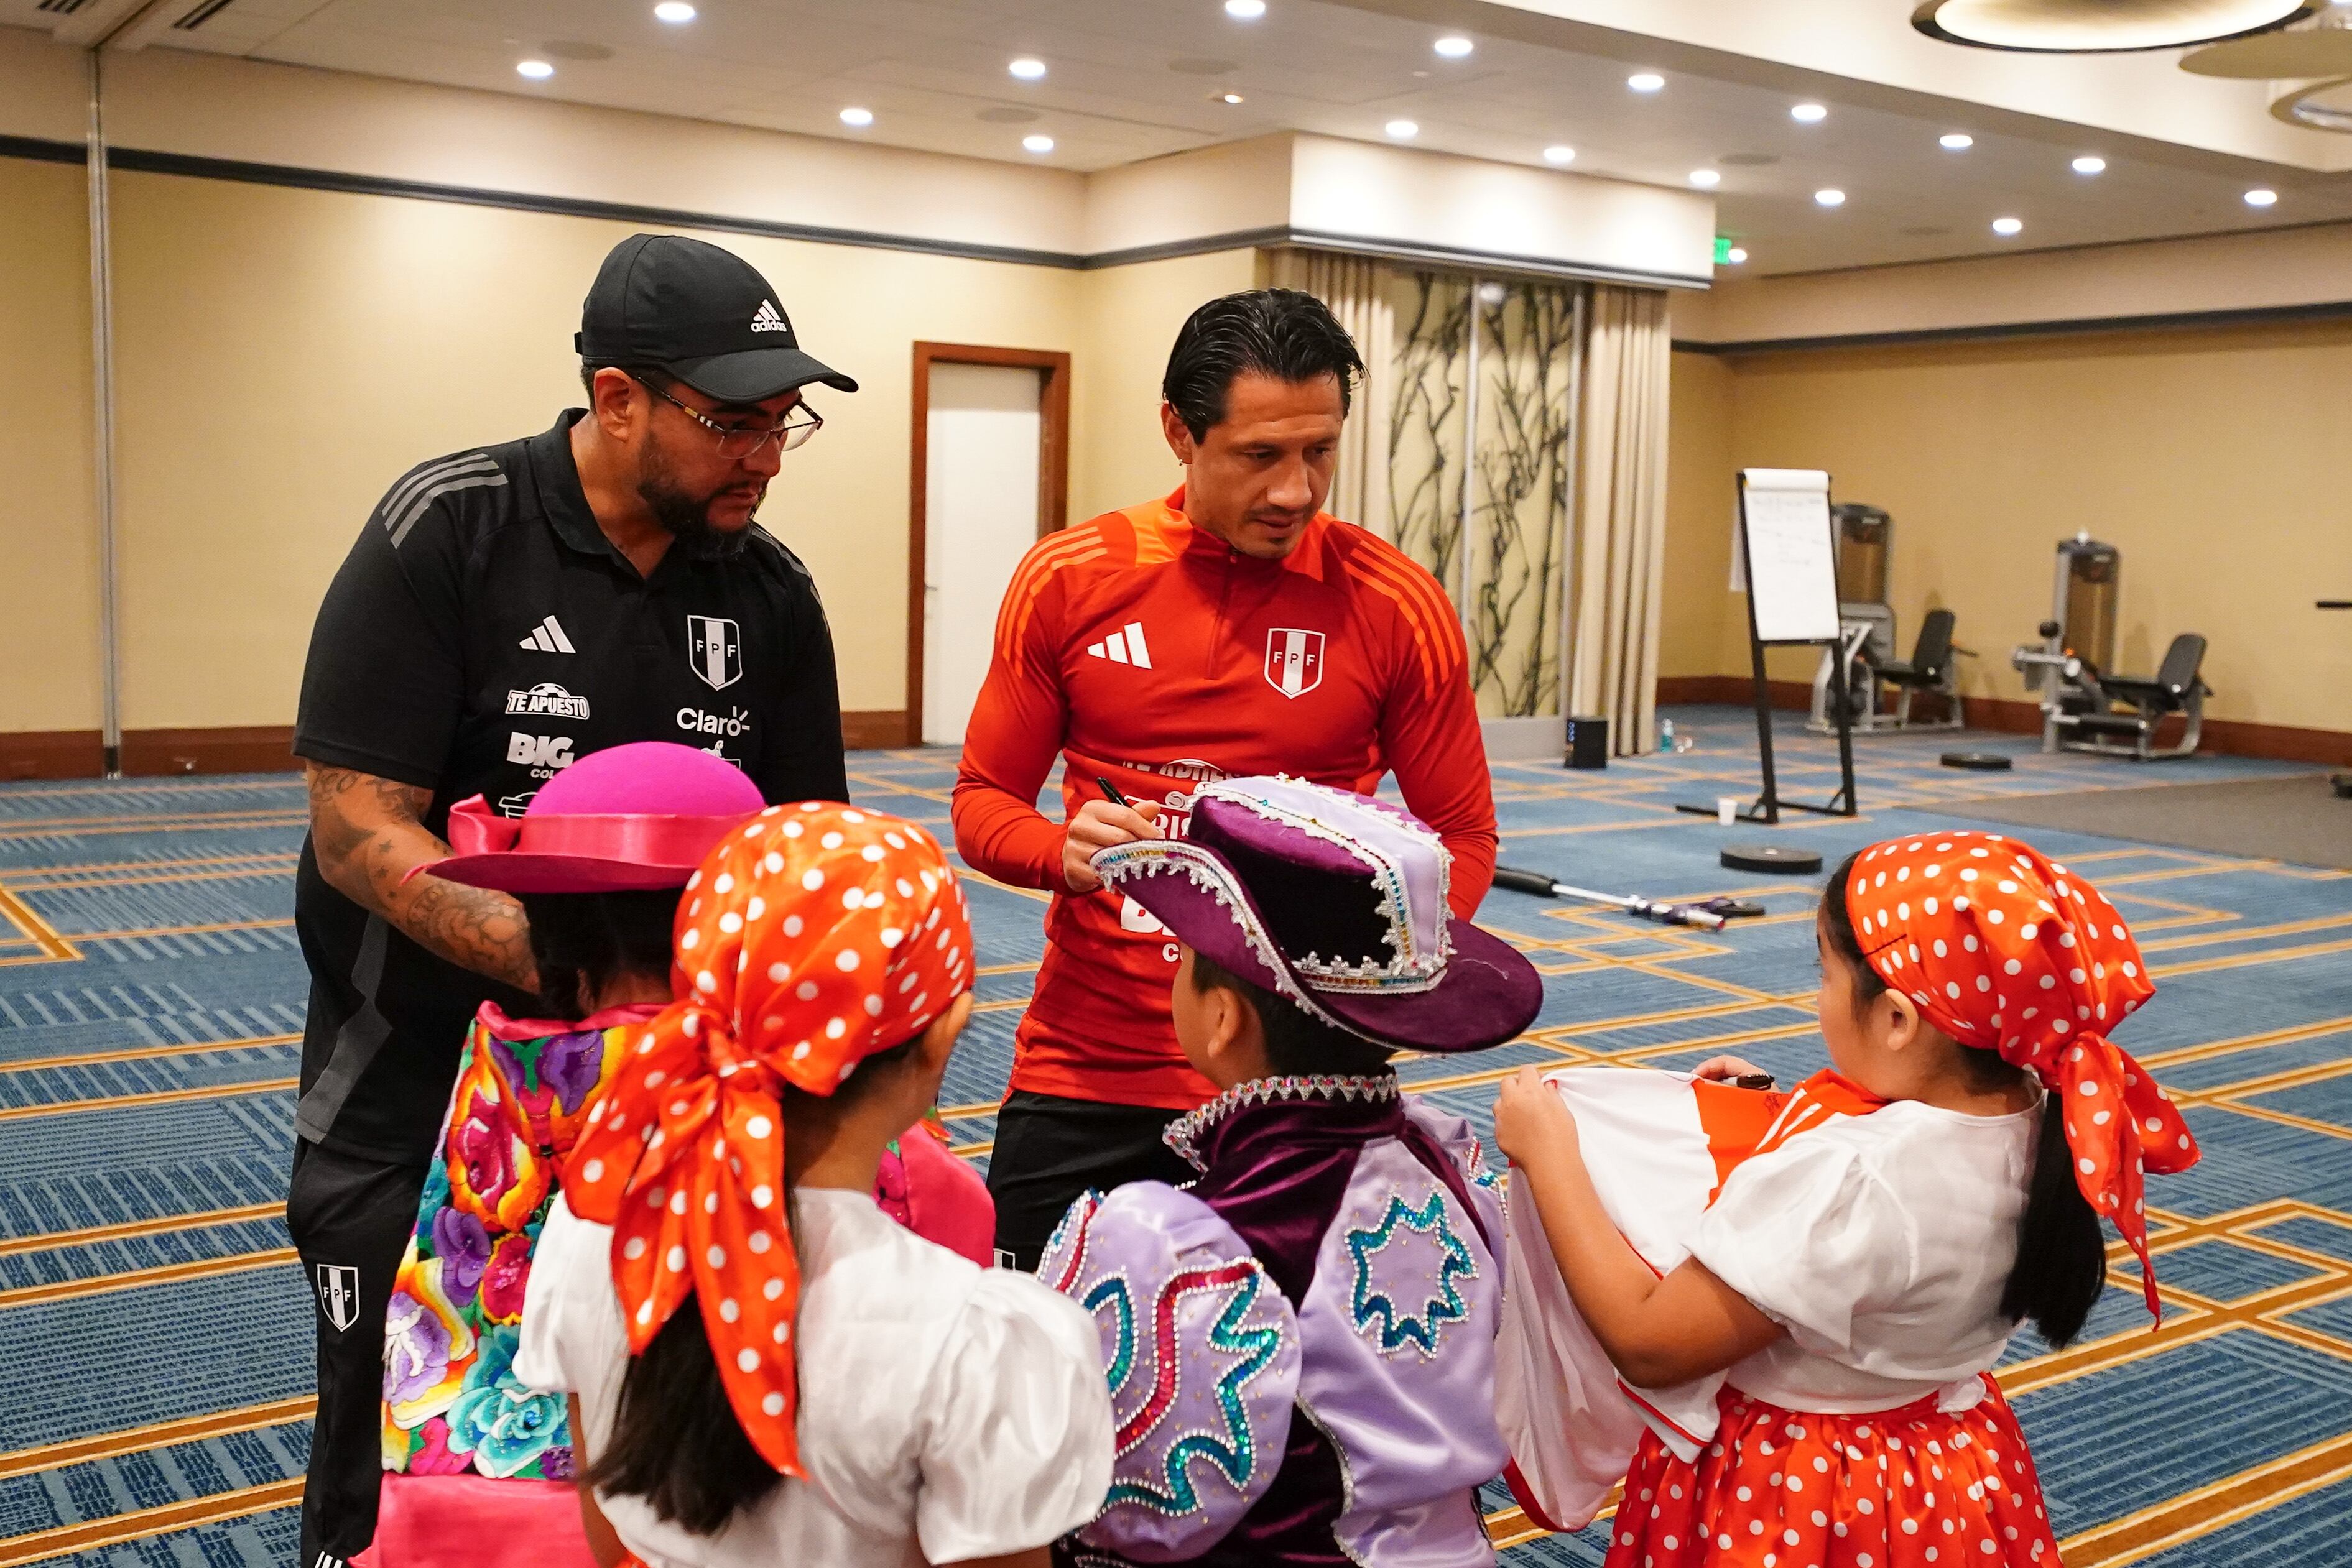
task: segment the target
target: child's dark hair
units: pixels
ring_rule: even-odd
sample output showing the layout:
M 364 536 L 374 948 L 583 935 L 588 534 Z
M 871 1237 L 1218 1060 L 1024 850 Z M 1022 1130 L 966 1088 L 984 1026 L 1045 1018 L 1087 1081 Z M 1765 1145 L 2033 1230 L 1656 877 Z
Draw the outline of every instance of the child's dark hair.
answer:
M 2078 1333 L 2105 1285 L 2106 1253 L 2098 1218 L 2074 1181 L 2073 1155 L 2065 1141 L 2063 1109 L 2052 1095 L 2044 1101 L 2028 1200 L 2021 1223 L 2017 1257 L 2000 1301 L 2001 1312 L 2014 1322 L 2031 1319 L 2042 1339 L 2054 1348 L 2068 1344 Z M 1832 871 L 1823 892 L 1819 922 L 1832 956 L 1846 966 L 1853 983 L 1852 995 L 1857 1014 L 1889 988 L 1865 958 L 1847 904 L 1846 891 L 1860 852 Z M 2024 1073 L 1990 1051 L 1962 1046 L 1960 1061 L 1977 1090 L 1992 1091 L 2017 1082 Z
M 760 1503 L 782 1479 L 751 1443 L 732 1408 L 708 1339 L 698 1301 L 689 1293 L 640 1354 L 632 1357 L 623 1377 L 613 1425 L 605 1444 L 582 1477 L 591 1487 L 614 1494 L 643 1497 L 656 1515 L 699 1537 L 717 1534 L 740 1511 Z M 866 1058 L 830 1099 L 843 1107 L 854 1104 L 910 1054 L 919 1038 Z M 787 1098 L 803 1092 L 786 1087 Z
M 1192 954 L 1192 984 L 1200 990 L 1223 989 L 1241 997 L 1255 1011 L 1263 1030 L 1268 1067 L 1275 1076 L 1339 1075 L 1372 1076 L 1388 1071 L 1392 1051 L 1314 1018 L 1289 999 L 1234 974 L 1196 950 Z
M 553 1018 L 583 1018 L 613 981 L 628 977 L 648 977 L 666 980 L 670 969 L 673 925 L 682 888 L 593 894 L 520 894 L 529 925 L 529 937 L 539 977 L 541 999 Z

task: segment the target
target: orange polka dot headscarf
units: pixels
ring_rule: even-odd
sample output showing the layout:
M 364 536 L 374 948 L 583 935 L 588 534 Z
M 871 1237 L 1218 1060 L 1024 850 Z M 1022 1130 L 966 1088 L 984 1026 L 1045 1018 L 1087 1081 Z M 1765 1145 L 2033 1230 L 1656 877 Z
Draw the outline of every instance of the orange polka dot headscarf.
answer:
M 1889 987 L 1909 997 L 1932 1024 L 1962 1044 L 1995 1051 L 2006 1061 L 2032 1071 L 2056 1099 L 2079 1187 L 2095 1212 L 2113 1222 L 2141 1260 L 2148 1310 L 2161 1315 L 2145 1239 L 2144 1171 L 2174 1175 L 2196 1163 L 2198 1148 L 2184 1121 L 2149 1073 L 2107 1039 L 2107 1032 L 2155 993 L 2142 956 L 2116 911 L 2094 887 L 2027 845 L 2000 834 L 1961 831 L 1879 843 L 1858 856 L 1845 889 L 1846 905 L 1866 960 Z
M 711 851 L 684 891 L 675 931 L 674 1003 L 642 1030 L 590 1116 L 563 1176 L 567 1202 L 582 1217 L 614 1227 L 612 1262 L 633 1354 L 641 1354 L 690 1292 L 695 1297 L 732 1407 L 755 1448 L 781 1473 L 799 1477 L 793 1342 L 799 1274 L 784 1199 L 783 1087 L 829 1096 L 868 1056 L 914 1039 L 971 986 L 971 933 L 963 895 L 938 842 L 923 829 L 896 818 L 829 802 L 768 809 Z

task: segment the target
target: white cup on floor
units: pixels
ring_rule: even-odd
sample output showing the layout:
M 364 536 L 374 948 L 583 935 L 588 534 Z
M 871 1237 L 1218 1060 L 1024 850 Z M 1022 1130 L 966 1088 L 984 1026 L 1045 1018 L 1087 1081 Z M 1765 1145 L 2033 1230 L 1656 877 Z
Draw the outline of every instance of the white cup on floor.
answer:
M 1737 797 L 1719 797 L 1716 803 L 1717 817 L 1719 824 L 1726 827 L 1733 826 L 1737 820 L 1740 802 Z

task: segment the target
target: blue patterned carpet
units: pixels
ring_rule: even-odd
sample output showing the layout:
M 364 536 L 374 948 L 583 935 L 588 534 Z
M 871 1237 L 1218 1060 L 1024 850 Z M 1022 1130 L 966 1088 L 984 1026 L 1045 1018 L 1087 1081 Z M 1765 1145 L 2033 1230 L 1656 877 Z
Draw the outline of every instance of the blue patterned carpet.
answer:
M 272 778 L 0 786 L 0 1563 L 291 1564 L 310 1392 L 310 1307 L 280 1222 L 306 979 L 290 925 L 292 869 L 303 826 L 298 784 Z M 2002 1375 L 2035 1447 L 2067 1564 L 2352 1565 L 2352 874 L 2054 833 L 2034 841 L 2095 877 L 2137 926 L 2161 990 L 2122 1036 L 2188 1103 L 2205 1163 L 2150 1193 L 2168 1317 L 2152 1336 L 2124 1270 L 2084 1341 L 2054 1356 L 2021 1334 Z M 1484 1057 L 1405 1063 L 1419 1089 L 1484 1125 L 1496 1080 L 1518 1064 L 1611 1059 L 1676 1064 L 1734 1049 L 1790 1078 L 1822 1061 L 1811 1018 L 1812 883 L 1741 877 L 1717 865 L 1719 842 L 1761 835 L 1671 812 L 1672 802 L 1753 790 L 1753 734 L 1738 713 L 1692 708 L 1674 715 L 1699 748 L 1579 774 L 1534 764 L 1497 768 L 1506 859 L 1588 885 L 1685 897 L 1736 890 L 1765 901 L 1770 915 L 1709 937 L 1498 892 L 1481 916 L 1531 951 L 1547 976 L 1547 1008 L 1528 1038 Z M 2152 770 L 2086 758 L 2041 758 L 2012 737 L 1968 737 L 2020 755 L 2010 775 L 1955 774 L 1934 764 L 1948 736 L 1860 743 L 1862 819 L 1801 819 L 1777 832 L 1828 854 L 1944 822 L 1937 803 L 1974 795 L 2216 780 L 2280 766 L 2209 758 Z M 962 1153 L 984 1161 L 1016 1021 L 1041 949 L 1037 896 L 982 884 L 972 891 L 982 942 L 981 1007 L 948 1082 L 949 1123 Z M 851 776 L 860 800 L 945 828 L 950 754 L 859 753 Z M 1510 1567 L 1600 1562 L 1603 1526 L 1570 1537 L 1536 1532 L 1496 1488 L 1490 1521 Z M 1822 800 L 1832 786 L 1827 744 L 1788 735 L 1785 793 Z

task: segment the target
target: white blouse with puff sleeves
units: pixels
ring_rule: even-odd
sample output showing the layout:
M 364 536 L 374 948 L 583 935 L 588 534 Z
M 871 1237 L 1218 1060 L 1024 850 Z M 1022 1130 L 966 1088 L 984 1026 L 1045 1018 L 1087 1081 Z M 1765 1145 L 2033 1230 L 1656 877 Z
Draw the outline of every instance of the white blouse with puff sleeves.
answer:
M 1945 1409 L 1964 1408 L 1981 1395 L 1972 1380 L 1997 1362 L 2015 1324 L 2000 1313 L 2032 1171 L 2041 1105 L 2006 1116 L 1976 1116 L 1906 1101 L 1810 1129 L 1734 1169 L 1700 1223 L 1692 1255 L 1789 1333 L 1729 1370 L 1730 1385 L 1781 1408 L 1849 1414 L 1895 1407 L 1938 1393 Z
M 1010 1553 L 1045 1544 L 1093 1518 L 1111 1480 L 1113 1426 L 1095 1326 L 1084 1311 L 1024 1273 L 980 1268 L 898 1226 L 862 1192 L 804 1188 L 794 1196 L 793 1233 L 803 1278 L 797 1320 L 798 1433 L 806 1481 L 790 1479 L 714 1537 L 697 1537 L 656 1516 L 642 1498 L 598 1494 L 599 1505 L 624 1542 L 652 1568 L 821 1563 L 844 1568 L 902 1568 Z M 577 1218 L 560 1198 L 543 1228 L 530 1276 L 516 1374 L 537 1389 L 579 1396 L 586 1457 L 608 1441 L 629 1354 L 621 1305 L 610 1274 L 611 1228 Z

